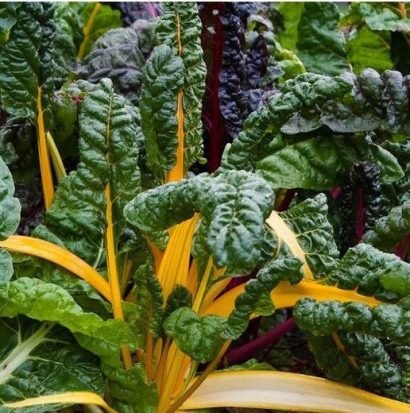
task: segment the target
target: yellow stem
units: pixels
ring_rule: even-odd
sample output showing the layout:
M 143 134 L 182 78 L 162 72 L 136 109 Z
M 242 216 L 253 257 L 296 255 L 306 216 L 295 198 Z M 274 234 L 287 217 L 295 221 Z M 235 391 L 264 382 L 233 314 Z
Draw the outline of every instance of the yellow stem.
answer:
M 109 301 L 111 301 L 111 292 L 108 282 L 94 268 L 77 256 L 66 249 L 50 242 L 32 237 L 14 235 L 0 242 L 0 247 L 13 252 L 31 255 L 41 258 L 60 266 L 64 268 L 73 274 L 87 282 Z
M 68 392 L 25 399 L 21 401 L 6 403 L 2 405 L 4 408 L 15 409 L 22 409 L 27 407 L 47 405 L 48 404 L 93 404 L 104 408 L 109 413 L 116 413 L 116 411 L 109 406 L 99 395 L 89 392 L 73 391 L 75 392 Z M 51 406 L 49 410 L 52 410 Z
M 107 222 L 106 235 L 107 265 L 108 278 L 111 291 L 113 314 L 116 319 L 124 319 L 122 304 L 122 299 L 116 261 L 116 255 L 114 239 L 113 217 L 112 212 L 112 205 L 110 184 L 107 184 L 105 189 L 106 207 L 106 224 Z M 132 361 L 130 352 L 128 347 L 126 346 L 122 348 L 122 353 L 124 366 L 128 369 L 132 367 Z
M 199 288 L 197 293 L 192 307 L 193 311 L 198 312 L 201 306 L 203 299 L 204 298 L 207 286 L 212 273 L 213 265 L 213 261 L 212 257 L 210 257 L 207 262 L 207 266 L 201 280 Z
M 345 348 L 345 347 L 342 342 L 338 333 L 334 332 L 333 334 L 332 332 L 332 338 L 338 350 L 342 352 L 346 355 L 348 362 L 354 369 L 358 370 L 358 366 L 354 357 L 347 354 Z
M 44 199 L 45 206 L 47 210 L 51 206 L 54 196 L 54 187 L 49 156 L 47 145 L 46 134 L 44 122 L 42 102 L 42 88 L 38 86 L 37 105 L 37 110 L 38 146 L 39 162 L 41 177 Z
M 168 174 L 166 181 L 168 182 L 177 181 L 183 179 L 184 175 L 184 115 L 183 102 L 184 94 L 182 90 L 178 93 L 177 102 L 177 116 L 178 126 L 177 131 L 178 141 L 178 145 L 176 157 L 176 163 L 175 165 Z M 176 27 L 177 33 L 176 32 L 178 51 L 179 56 L 182 56 L 183 48 L 182 44 L 181 29 L 179 14 L 177 12 L 176 17 Z
M 189 399 L 192 395 L 200 386 L 205 380 L 217 367 L 221 359 L 231 344 L 231 340 L 227 340 L 223 345 L 218 354 L 206 368 L 203 372 L 188 389 L 165 413 L 173 413 L 177 411 L 180 406 L 182 406 L 185 401 Z
M 83 39 L 80 46 L 77 57 L 80 61 L 83 59 L 85 54 L 86 48 L 88 42 L 88 38 L 94 24 L 97 14 L 101 8 L 101 4 L 97 2 L 94 7 L 94 8 L 89 17 L 86 24 L 83 29 Z
M 60 183 L 62 180 L 67 174 L 60 154 L 53 138 L 50 132 L 47 132 L 46 136 L 47 140 L 47 145 L 53 166 L 57 179 L 58 182 Z
M 368 305 L 374 307 L 382 303 L 373 297 L 363 296 L 354 291 L 340 289 L 333 286 L 322 285 L 306 281 L 302 281 L 294 286 L 286 282 L 280 282 L 278 286 L 271 292 L 271 297 L 277 309 L 294 307 L 297 301 L 303 298 L 310 297 L 319 301 L 334 300 L 344 302 L 360 302 Z M 236 298 L 244 291 L 244 286 L 240 285 L 228 291 L 224 294 L 216 299 L 212 304 L 205 308 L 201 309 L 201 316 L 208 314 L 214 314 L 226 317 L 231 313 L 234 307 Z M 253 313 L 252 318 L 255 316 Z

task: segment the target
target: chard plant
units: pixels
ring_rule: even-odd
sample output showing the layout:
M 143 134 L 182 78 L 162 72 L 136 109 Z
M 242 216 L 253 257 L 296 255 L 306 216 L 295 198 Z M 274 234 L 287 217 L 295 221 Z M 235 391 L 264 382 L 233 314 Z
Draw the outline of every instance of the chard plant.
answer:
M 406 5 L 351 5 L 342 20 L 334 3 L 302 3 L 292 10 L 285 4 L 260 8 L 250 4 L 199 5 L 192 3 L 125 3 L 114 6 L 97 3 L 3 3 L 0 7 L 0 212 L 0 413 L 72 412 L 169 413 L 209 409 L 238 408 L 317 412 L 408 412 L 410 408 L 410 264 L 406 261 L 410 230 L 408 187 L 409 165 L 409 82 L 403 59 L 394 59 L 398 66 L 365 68 L 351 49 L 361 35 L 373 40 L 397 31 L 406 39 L 408 28 Z M 282 371 L 258 355 L 296 328 L 316 363 L 318 374 Z M 14 185 L 32 184 L 36 175 L 40 176 L 45 212 L 38 222 L 29 222 Z M 275 312 L 286 318 L 263 333 L 262 322 L 274 322 Z M 322 35 L 332 41 L 325 51 L 314 47 Z M 204 173 L 204 132 L 209 171 Z M 351 30 L 347 45 L 339 24 Z M 289 358 L 289 352 L 279 351 L 280 360 Z

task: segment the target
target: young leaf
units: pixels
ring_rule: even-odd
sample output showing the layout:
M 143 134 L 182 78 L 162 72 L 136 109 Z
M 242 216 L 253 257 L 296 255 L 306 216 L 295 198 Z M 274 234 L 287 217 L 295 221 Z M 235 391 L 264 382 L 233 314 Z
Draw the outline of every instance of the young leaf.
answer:
M 194 311 L 187 307 L 183 307 L 174 311 L 164 322 L 164 327 L 166 334 L 173 338 L 180 350 L 187 354 L 193 359 L 201 363 L 207 362 L 213 359 L 217 354 L 223 343 L 222 333 L 225 328 L 226 321 L 221 317 L 214 315 L 208 315 L 201 318 Z
M 147 156 L 147 164 L 158 179 L 164 181 L 165 175 L 176 163 L 176 154 L 178 146 L 178 139 L 177 134 L 178 124 L 176 116 L 177 110 L 177 96 L 183 84 L 184 65 L 182 59 L 174 54 L 170 46 L 162 45 L 156 47 L 144 68 L 143 75 L 143 85 L 140 104 L 141 116 L 141 125 L 145 138 L 145 145 Z

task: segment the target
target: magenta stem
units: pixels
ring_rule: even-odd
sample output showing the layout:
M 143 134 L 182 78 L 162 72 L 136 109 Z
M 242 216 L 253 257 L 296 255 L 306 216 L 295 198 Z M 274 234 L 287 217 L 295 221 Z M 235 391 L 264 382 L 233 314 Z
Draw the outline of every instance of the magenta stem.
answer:
M 152 17 L 157 17 L 157 12 L 155 7 L 153 3 L 152 2 L 148 2 L 147 4 L 147 8 L 149 12 Z
M 406 255 L 407 251 L 410 246 L 410 233 L 405 235 L 395 248 L 394 252 L 396 256 L 397 256 L 401 259 L 404 259 Z
M 333 199 L 336 200 L 342 195 L 342 189 L 339 187 L 335 187 L 331 189 L 330 188 L 329 192 Z
M 296 325 L 293 316 L 280 324 L 269 330 L 264 334 L 251 341 L 236 348 L 228 352 L 225 357 L 226 362 L 230 365 L 239 363 L 244 362 L 249 359 L 258 351 L 265 347 L 270 346 L 276 343 L 282 336 L 291 331 L 296 327 Z
M 291 202 L 292 201 L 296 191 L 293 189 L 288 189 L 286 192 L 284 197 L 282 201 L 279 206 L 278 205 L 277 211 L 280 212 L 284 211 L 288 209 Z

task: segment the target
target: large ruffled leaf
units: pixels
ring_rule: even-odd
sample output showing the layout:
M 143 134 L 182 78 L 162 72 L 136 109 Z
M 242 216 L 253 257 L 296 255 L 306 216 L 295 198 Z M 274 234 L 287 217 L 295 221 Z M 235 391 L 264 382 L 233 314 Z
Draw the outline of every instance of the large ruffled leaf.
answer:
M 178 124 L 176 115 L 177 111 L 177 95 L 183 84 L 184 65 L 182 59 L 174 54 L 170 46 L 162 45 L 155 48 L 143 71 L 143 85 L 140 105 L 142 130 L 145 136 L 145 144 L 147 156 L 147 165 L 160 180 L 164 180 L 165 174 L 175 165 L 178 142 L 177 134 Z
M 174 54 L 181 57 L 185 68 L 183 79 L 184 83 L 182 88 L 183 96 L 183 106 L 184 116 L 183 120 L 184 138 L 184 160 L 185 170 L 202 156 L 202 123 L 201 119 L 202 109 L 202 100 L 205 89 L 206 66 L 203 60 L 203 55 L 200 38 L 201 30 L 201 22 L 198 15 L 197 6 L 193 3 L 183 3 L 169 2 L 164 4 L 164 11 L 159 20 L 156 30 L 156 40 L 158 45 L 166 44 L 174 49 Z
M 36 229 L 36 235 L 64 246 L 96 267 L 101 263 L 106 222 L 106 204 L 105 186 L 110 183 L 117 241 L 124 227 L 122 212 L 124 205 L 138 193 L 140 176 L 138 166 L 138 136 L 141 132 L 139 126 L 139 116 L 135 108 L 123 98 L 115 94 L 110 80 L 105 79 L 86 96 L 81 106 L 79 117 L 80 141 L 79 140 L 80 162 L 76 171 L 67 176 L 59 186 L 53 204 L 46 214 L 44 224 Z
M 104 391 L 104 382 L 99 366 L 98 358 L 81 348 L 67 331 L 50 323 L 40 323 L 21 316 L 14 318 L 0 318 L 0 335 L 2 339 L 2 346 L 0 350 L 0 402 L 2 403 L 18 401 L 29 398 L 68 391 L 90 391 L 102 395 Z M 50 405 L 23 409 L 28 413 L 32 412 L 38 413 L 50 411 Z
M 46 283 L 34 278 L 22 278 L 0 285 L 0 317 L 15 317 L 20 314 L 36 320 L 60 324 L 72 332 L 81 346 L 99 356 L 106 363 L 115 366 L 119 366 L 120 360 L 120 347 L 128 344 L 137 345 L 134 335 L 124 322 L 120 320 L 103 320 L 94 313 L 85 313 L 66 290 L 54 284 Z
M 189 218 L 196 212 L 200 212 L 207 224 L 207 245 L 214 258 L 216 265 L 220 267 L 227 266 L 250 269 L 260 260 L 262 253 L 261 249 L 264 239 L 264 221 L 272 208 L 273 200 L 273 194 L 267 182 L 253 174 L 242 171 L 231 171 L 212 177 L 204 175 L 161 186 L 145 192 L 141 194 L 128 204 L 124 211 L 125 216 L 129 222 L 145 232 L 152 233 L 166 229 Z

